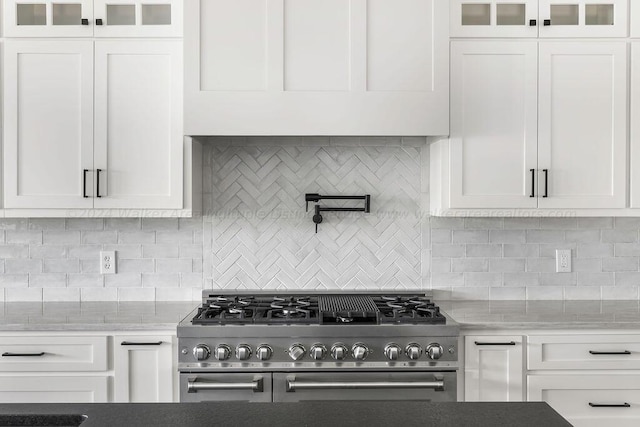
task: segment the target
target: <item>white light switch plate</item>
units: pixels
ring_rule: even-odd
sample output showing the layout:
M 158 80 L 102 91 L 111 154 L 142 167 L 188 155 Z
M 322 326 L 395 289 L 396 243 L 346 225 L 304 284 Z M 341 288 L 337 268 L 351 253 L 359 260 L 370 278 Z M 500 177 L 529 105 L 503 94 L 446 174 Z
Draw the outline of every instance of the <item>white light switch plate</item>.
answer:
M 101 251 L 100 254 L 100 270 L 101 274 L 116 274 L 116 265 L 117 267 L 116 258 L 116 251 Z

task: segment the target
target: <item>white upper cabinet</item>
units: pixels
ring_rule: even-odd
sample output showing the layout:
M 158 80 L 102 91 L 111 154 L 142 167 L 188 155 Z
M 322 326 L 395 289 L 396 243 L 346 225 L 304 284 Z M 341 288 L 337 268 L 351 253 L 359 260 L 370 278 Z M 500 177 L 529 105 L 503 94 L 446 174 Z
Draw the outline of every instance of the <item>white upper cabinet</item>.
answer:
M 627 43 L 621 42 L 583 43 L 579 42 L 540 42 L 539 105 L 539 145 L 538 168 L 543 174 L 539 177 L 539 208 L 624 208 L 626 204 L 627 174 Z
M 626 37 L 628 33 L 628 16 L 629 0 L 476 0 L 452 0 L 451 5 L 451 37 L 543 37 L 547 38 L 560 37 Z
M 183 21 L 182 14 L 182 0 L 16 0 L 4 0 L 4 36 L 10 37 L 181 37 Z
M 195 0 L 185 2 L 185 134 L 194 135 L 448 135 L 448 2 L 443 0 L 244 0 Z
M 94 145 L 95 155 L 94 166 L 96 179 L 95 208 L 157 208 L 177 209 L 182 207 L 183 163 L 182 106 L 182 42 L 178 40 L 161 41 L 151 40 L 123 41 L 100 41 L 95 41 L 95 136 Z
M 536 208 L 537 198 L 532 197 L 537 165 L 537 43 L 533 41 L 480 41 L 476 42 L 452 41 L 451 46 L 451 119 L 450 150 L 451 160 L 451 206 L 457 208 Z
M 45 206 L 52 208 L 92 208 L 93 130 L 93 43 L 89 41 L 6 41 L 4 48 L 4 165 L 5 207 L 34 208 Z

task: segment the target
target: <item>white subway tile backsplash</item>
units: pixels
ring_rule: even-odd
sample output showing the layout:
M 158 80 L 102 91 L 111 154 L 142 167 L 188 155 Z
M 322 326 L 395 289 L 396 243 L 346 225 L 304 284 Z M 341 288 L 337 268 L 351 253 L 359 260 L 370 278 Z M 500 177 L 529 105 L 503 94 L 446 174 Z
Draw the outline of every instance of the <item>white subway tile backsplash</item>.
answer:
M 44 263 L 43 270 L 44 273 L 80 273 L 80 263 L 78 259 L 44 259 L 43 262 Z
M 83 287 L 80 289 L 81 293 L 81 301 L 86 302 L 111 302 L 118 301 L 118 289 L 114 288 L 90 287 Z
M 118 288 L 118 301 L 128 301 L 151 302 L 156 300 L 156 290 L 153 288 Z
M 638 229 L 633 230 L 627 229 L 616 229 L 612 230 L 602 230 L 602 243 L 633 243 L 638 242 Z
M 578 244 L 576 258 L 608 258 L 614 256 L 614 245 L 609 243 L 596 243 L 592 244 Z
M 39 302 L 43 301 L 43 288 L 5 288 L 5 302 Z
M 460 259 L 451 259 L 451 272 L 487 272 L 489 269 L 489 261 L 485 259 L 458 258 Z
M 81 231 L 73 231 L 43 230 L 43 243 L 47 245 L 51 244 L 54 245 L 60 245 L 64 244 L 69 245 L 79 245 L 81 242 Z
M 43 260 L 39 259 L 7 259 L 5 262 L 5 273 L 10 274 L 19 274 L 38 273 L 42 273 L 43 269 Z
M 53 302 L 81 302 L 81 293 L 80 289 L 76 288 L 42 288 L 43 296 L 43 300 Z
M 489 230 L 453 230 L 452 241 L 454 244 L 459 243 L 488 243 L 489 239 Z
M 466 257 L 502 257 L 502 245 L 494 244 L 466 244 Z
M 639 271 L 639 257 L 618 257 L 616 258 L 606 258 L 602 259 L 602 271 L 607 272 Z
M 155 260 L 151 259 L 123 259 L 119 253 L 120 256 L 117 257 L 117 269 L 119 273 L 151 273 L 155 272 Z
M 44 273 L 40 274 L 29 274 L 29 288 L 63 288 L 67 286 L 67 275 L 62 273 Z
M 117 231 L 82 231 L 81 238 L 81 244 L 114 244 L 118 242 L 118 235 Z
M 37 245 L 42 244 L 43 239 L 43 235 L 41 231 L 13 231 L 9 230 L 5 232 L 5 240 L 7 244 L 20 244 Z

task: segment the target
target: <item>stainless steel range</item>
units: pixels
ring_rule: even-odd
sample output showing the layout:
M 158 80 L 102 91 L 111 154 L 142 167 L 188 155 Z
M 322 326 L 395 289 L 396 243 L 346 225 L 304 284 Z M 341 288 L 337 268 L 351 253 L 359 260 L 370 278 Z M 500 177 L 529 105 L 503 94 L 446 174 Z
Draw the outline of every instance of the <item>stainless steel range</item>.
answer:
M 263 402 L 286 402 L 312 400 L 400 400 L 455 401 L 457 393 L 458 347 L 459 326 L 454 322 L 423 294 L 281 294 L 277 293 L 227 294 L 204 291 L 203 304 L 187 316 L 178 326 L 180 397 L 182 402 L 237 400 Z

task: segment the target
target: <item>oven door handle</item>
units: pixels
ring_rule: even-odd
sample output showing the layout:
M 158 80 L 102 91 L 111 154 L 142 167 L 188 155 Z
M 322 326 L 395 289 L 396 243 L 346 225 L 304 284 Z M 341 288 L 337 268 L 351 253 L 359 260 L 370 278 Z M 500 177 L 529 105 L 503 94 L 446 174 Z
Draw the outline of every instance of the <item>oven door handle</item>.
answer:
M 286 392 L 294 392 L 298 390 L 342 389 L 378 389 L 382 390 L 393 389 L 433 389 L 436 391 L 444 391 L 445 382 L 441 380 L 431 381 L 416 381 L 382 382 L 369 381 L 363 382 L 354 381 L 344 382 L 316 382 L 296 381 L 294 377 L 287 377 L 286 384 Z
M 196 393 L 200 391 L 236 390 L 250 390 L 254 392 L 264 392 L 264 384 L 263 377 L 257 376 L 250 382 L 238 382 L 228 383 L 198 380 L 198 378 L 189 378 L 187 382 L 187 393 Z

